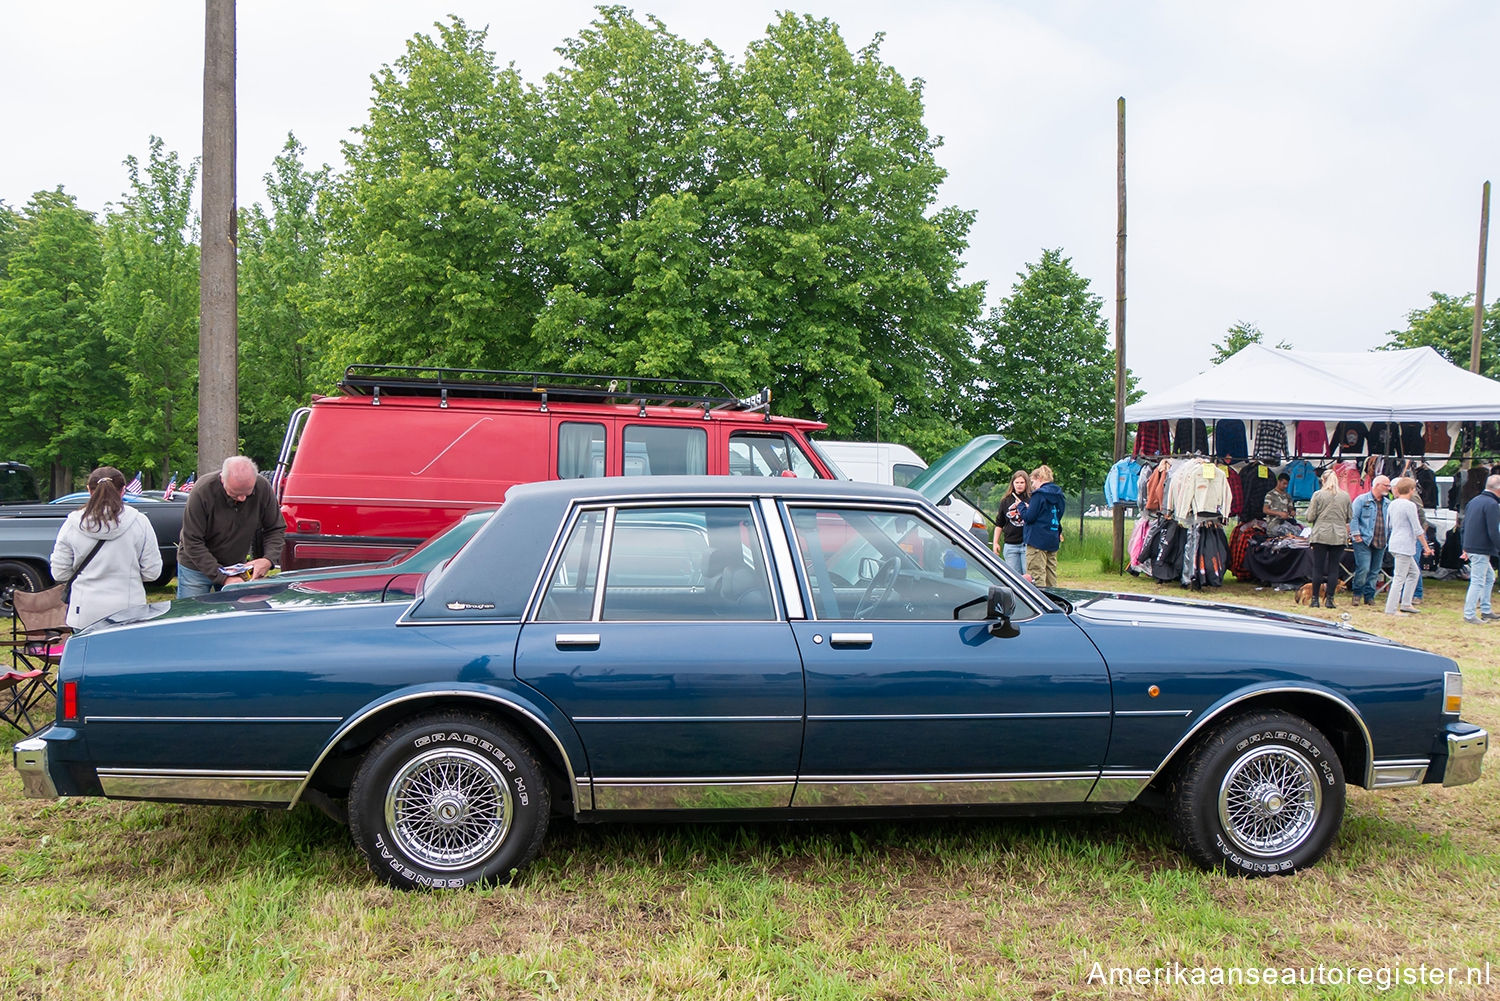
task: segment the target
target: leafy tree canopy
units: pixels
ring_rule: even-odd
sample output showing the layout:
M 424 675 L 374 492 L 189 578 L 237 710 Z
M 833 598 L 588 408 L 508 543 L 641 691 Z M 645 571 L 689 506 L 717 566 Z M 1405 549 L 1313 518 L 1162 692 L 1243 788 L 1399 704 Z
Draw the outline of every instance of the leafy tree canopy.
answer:
M 1210 364 L 1217 366 L 1250 344 L 1262 344 L 1263 334 L 1255 324 L 1239 321 L 1230 327 L 1222 340 L 1212 346 L 1213 354 Z M 1276 345 L 1279 350 L 1292 350 L 1292 343 L 1280 340 Z
M 1430 346 L 1451 363 L 1469 369 L 1474 318 L 1473 293 L 1455 296 L 1434 291 L 1430 293 L 1430 304 L 1424 308 L 1411 310 L 1407 315 L 1407 328 L 1388 332 L 1384 348 L 1395 349 Z M 1481 337 L 1480 374 L 1490 378 L 1500 378 L 1500 298 L 1485 307 Z

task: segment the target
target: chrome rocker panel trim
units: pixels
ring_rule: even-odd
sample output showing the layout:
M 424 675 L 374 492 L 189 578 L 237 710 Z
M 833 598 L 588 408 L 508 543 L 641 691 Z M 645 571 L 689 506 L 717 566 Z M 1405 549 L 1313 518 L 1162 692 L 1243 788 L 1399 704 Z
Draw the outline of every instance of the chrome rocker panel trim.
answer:
M 287 803 L 300 788 L 307 773 L 292 771 L 224 771 L 188 769 L 99 768 L 97 773 L 104 795 L 109 798 L 278 804 Z

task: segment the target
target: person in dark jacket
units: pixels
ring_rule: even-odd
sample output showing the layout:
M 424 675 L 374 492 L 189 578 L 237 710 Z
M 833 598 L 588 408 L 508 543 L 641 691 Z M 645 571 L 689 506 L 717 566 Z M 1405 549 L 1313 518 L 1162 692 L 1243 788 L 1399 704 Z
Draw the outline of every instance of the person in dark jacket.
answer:
M 1500 618 L 1491 614 L 1491 596 L 1496 574 L 1490 558 L 1500 553 L 1500 475 L 1491 475 L 1486 480 L 1484 489 L 1465 506 L 1462 528 L 1462 543 L 1469 558 L 1470 576 L 1463 611 L 1464 622 L 1476 624 Z
M 218 473 L 210 473 L 199 479 L 185 507 L 179 543 L 177 597 L 193 597 L 222 589 L 227 582 L 263 578 L 281 558 L 286 530 L 274 492 L 248 456 L 232 456 L 224 461 Z M 223 570 L 243 563 L 250 556 L 248 569 L 228 575 Z
M 1057 584 L 1057 553 L 1062 540 L 1062 519 L 1066 508 L 1063 492 L 1053 481 L 1053 473 L 1048 465 L 1039 465 L 1031 474 L 1031 495 L 1021 512 L 1028 574 L 1035 585 L 1047 587 Z

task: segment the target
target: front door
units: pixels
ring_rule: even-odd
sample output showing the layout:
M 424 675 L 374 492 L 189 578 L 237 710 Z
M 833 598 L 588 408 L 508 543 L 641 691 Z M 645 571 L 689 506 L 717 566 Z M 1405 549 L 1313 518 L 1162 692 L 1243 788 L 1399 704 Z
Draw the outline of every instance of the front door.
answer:
M 792 624 L 806 670 L 807 724 L 796 804 L 812 806 L 944 805 L 1083 801 L 1088 795 L 1104 761 L 1110 730 L 1111 694 L 1105 663 L 1084 634 L 1063 613 L 1019 608 L 1019 636 L 993 637 L 981 617 L 987 588 L 1007 581 L 958 542 L 951 527 L 907 510 L 838 506 L 789 506 L 788 511 L 804 573 L 812 614 Z

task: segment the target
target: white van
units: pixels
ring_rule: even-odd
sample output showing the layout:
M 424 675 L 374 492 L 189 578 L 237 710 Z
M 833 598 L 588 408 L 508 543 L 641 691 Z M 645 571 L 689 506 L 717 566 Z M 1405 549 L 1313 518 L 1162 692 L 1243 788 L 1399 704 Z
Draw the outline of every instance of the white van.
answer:
M 836 471 L 851 481 L 906 486 L 927 467 L 927 463 L 909 447 L 895 443 L 815 440 L 814 444 L 824 457 L 837 467 Z M 992 534 L 992 525 L 973 506 L 951 493 L 938 506 L 958 523 L 971 531 L 988 545 Z

